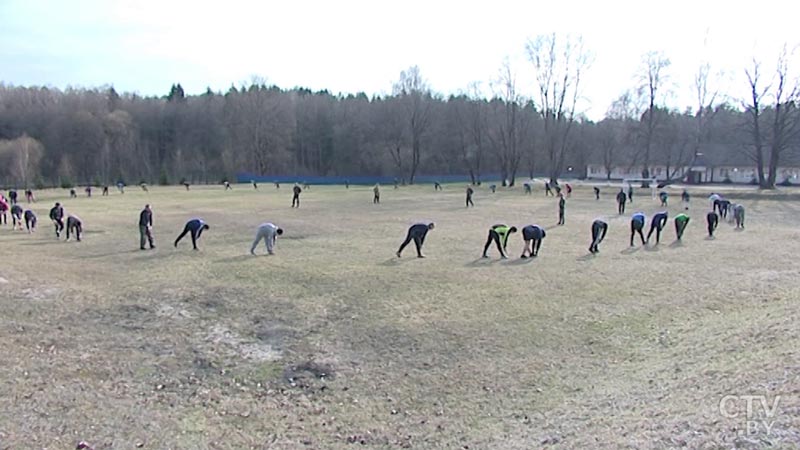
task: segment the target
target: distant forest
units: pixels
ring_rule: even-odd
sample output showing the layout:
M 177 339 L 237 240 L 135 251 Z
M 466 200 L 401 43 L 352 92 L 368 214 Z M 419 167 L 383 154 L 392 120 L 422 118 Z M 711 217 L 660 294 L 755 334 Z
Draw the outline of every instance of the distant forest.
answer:
M 579 113 L 582 83 L 591 59 L 578 38 L 545 34 L 527 42 L 528 65 L 519 68 L 535 75 L 535 86 L 525 86 L 534 96 L 524 97 L 508 62 L 499 69 L 488 99 L 475 84 L 461 95 L 445 97 L 430 89 L 417 66 L 401 72 L 390 95 L 369 97 L 364 94 L 338 95 L 299 88 L 285 90 L 258 80 L 222 91 L 187 97 L 180 84 L 174 84 L 162 98 L 119 93 L 112 87 L 58 90 L 53 88 L 0 85 L 0 184 L 17 188 L 117 183 L 217 183 L 243 172 L 265 175 L 389 175 L 411 184 L 418 175 L 469 174 L 476 183 L 485 174 L 499 174 L 513 186 L 517 178 L 542 174 L 554 180 L 566 173 L 580 178 L 589 163 L 642 168 L 645 177 L 653 165 L 667 165 L 667 173 L 676 173 L 700 152 L 718 164 L 743 161 L 757 168 L 758 183 L 767 189 L 776 186 L 777 166 L 795 162 L 800 146 L 800 120 L 797 79 L 789 71 L 787 53 L 768 65 L 753 60 L 745 69 L 750 96 L 734 100 L 719 92 L 710 65 L 699 66 L 692 88 L 698 103 L 681 111 L 664 107 L 671 61 L 662 53 L 646 53 L 629 91 L 620 94 L 602 121 L 592 122 Z

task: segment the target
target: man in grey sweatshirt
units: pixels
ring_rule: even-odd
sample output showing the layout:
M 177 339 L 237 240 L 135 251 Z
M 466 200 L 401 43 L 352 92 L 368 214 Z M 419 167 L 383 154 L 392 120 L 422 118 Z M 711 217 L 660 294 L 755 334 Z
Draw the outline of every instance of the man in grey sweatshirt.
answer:
M 278 236 L 283 234 L 283 230 L 272 223 L 267 222 L 262 224 L 258 227 L 255 239 L 250 250 L 251 254 L 255 255 L 255 250 L 260 241 L 264 238 L 268 254 L 274 254 L 274 247 L 277 237 Z

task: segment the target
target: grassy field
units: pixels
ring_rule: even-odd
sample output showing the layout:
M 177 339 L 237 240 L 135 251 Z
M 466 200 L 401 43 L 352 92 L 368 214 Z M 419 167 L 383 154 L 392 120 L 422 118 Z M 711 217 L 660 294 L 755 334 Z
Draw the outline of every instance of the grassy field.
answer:
M 539 449 L 798 448 L 800 440 L 800 270 L 798 266 L 800 201 L 794 193 L 762 194 L 749 190 L 732 191 L 729 197 L 747 206 L 747 229 L 741 232 L 722 222 L 714 241 L 705 237 L 706 192 L 696 191 L 683 244 L 675 244 L 671 219 L 660 247 L 628 249 L 629 215 L 618 217 L 611 187 L 596 202 L 589 187 L 578 187 L 567 204 L 566 226 L 557 226 L 557 202 L 536 189 L 532 197 L 516 190 L 477 189 L 474 208 L 464 209 L 463 186 L 384 188 L 381 205 L 372 205 L 371 187 L 313 187 L 302 195 L 302 208 L 292 210 L 290 188 L 238 186 L 228 193 L 217 187 L 131 189 L 123 195 L 69 199 L 62 190 L 37 193 L 40 229 L 32 235 L 0 226 L 0 449 L 69 449 L 83 439 L 98 449 L 322 449 L 355 448 Z M 509 242 L 510 259 L 479 259 L 489 226 L 496 223 L 543 225 L 549 231 L 538 258 L 521 261 L 522 237 L 514 234 Z M 57 241 L 46 213 L 56 199 L 85 221 L 85 237 L 81 243 Z M 425 243 L 426 260 L 414 258 L 413 243 L 400 260 L 393 255 L 410 225 L 423 219 L 437 222 Z M 285 228 L 273 256 L 248 254 L 256 225 L 269 220 Z M 157 250 L 138 250 L 138 213 L 146 202 L 153 206 Z M 191 217 L 202 217 L 211 225 L 195 253 L 186 239 L 176 250 L 171 243 Z M 590 223 L 603 215 L 611 226 L 597 256 L 588 255 Z M 743 395 L 779 399 L 775 414 L 768 419 L 756 399 L 749 417 Z M 652 214 L 659 205 L 642 191 L 628 208 Z M 678 189 L 671 195 L 671 216 L 681 211 Z

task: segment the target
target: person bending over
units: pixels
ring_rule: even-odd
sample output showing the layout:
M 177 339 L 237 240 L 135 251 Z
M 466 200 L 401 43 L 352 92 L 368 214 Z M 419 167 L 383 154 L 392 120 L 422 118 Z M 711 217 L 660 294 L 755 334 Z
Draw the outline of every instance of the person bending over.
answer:
M 676 236 L 677 240 L 681 240 L 686 227 L 690 220 L 689 216 L 683 213 L 676 215 L 674 220 L 676 232 Z
M 666 224 L 668 219 L 668 215 L 667 211 L 663 211 L 654 215 L 651 221 L 651 225 L 646 241 L 649 242 L 649 240 L 654 231 L 656 232 L 656 244 L 660 244 L 660 238 L 661 232 Z
M 201 219 L 192 219 L 186 223 L 184 229 L 174 242 L 174 245 L 177 249 L 178 244 L 181 240 L 186 234 L 190 234 L 192 241 L 193 249 L 198 251 L 197 243 L 203 231 L 210 229 L 210 226 Z
M 523 251 L 520 258 L 537 257 L 543 240 L 546 236 L 545 230 L 541 227 L 535 224 L 531 224 L 523 228 L 522 233 L 524 244 Z
M 608 224 L 602 220 L 597 219 L 592 223 L 591 230 L 592 241 L 589 248 L 590 253 L 598 253 L 599 251 L 598 247 L 599 245 L 605 237 L 608 229 Z
M 428 231 L 434 229 L 434 222 L 428 223 L 420 223 L 412 225 L 409 229 L 405 240 L 401 245 L 396 254 L 399 259 L 405 247 L 413 240 L 415 244 L 418 258 L 424 258 L 421 252 L 421 249 Z
M 277 237 L 283 234 L 283 230 L 272 223 L 262 223 L 257 229 L 255 239 L 251 247 L 250 253 L 255 256 L 255 250 L 260 241 L 263 239 L 265 243 L 268 254 L 273 255 L 274 253 L 274 247 L 276 243 Z
M 504 225 L 505 224 L 498 224 L 492 226 L 489 231 L 487 240 L 484 247 L 482 258 L 488 258 L 487 252 L 492 242 L 495 242 L 502 259 L 507 259 L 507 253 L 506 251 L 508 239 L 512 233 L 517 231 L 516 227 Z

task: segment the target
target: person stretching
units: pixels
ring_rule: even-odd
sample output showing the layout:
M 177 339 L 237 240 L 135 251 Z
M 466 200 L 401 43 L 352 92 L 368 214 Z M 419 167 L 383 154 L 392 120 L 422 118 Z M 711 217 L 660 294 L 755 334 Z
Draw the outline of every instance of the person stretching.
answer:
M 484 258 L 488 258 L 487 252 L 492 242 L 495 242 L 502 259 L 507 259 L 507 254 L 506 250 L 508 239 L 512 233 L 516 233 L 517 228 L 512 226 L 512 227 L 502 224 L 492 225 L 489 231 L 487 240 L 485 244 L 482 257 Z
M 293 187 L 293 192 L 292 205 L 293 209 L 295 207 L 299 208 L 300 206 L 300 201 L 299 197 L 302 190 L 299 184 L 295 183 Z
M 60 203 L 56 202 L 53 208 L 50 209 L 49 216 L 53 222 L 55 227 L 55 232 L 58 240 L 64 229 L 64 223 L 63 219 L 64 215 L 64 210 Z
M 744 229 L 745 211 L 744 205 L 739 204 L 733 205 L 733 214 L 737 229 L 739 228 Z
M 262 223 L 257 229 L 256 237 L 251 247 L 250 254 L 255 255 L 255 250 L 260 241 L 263 239 L 265 243 L 268 254 L 273 255 L 274 253 L 274 247 L 278 236 L 283 235 L 283 230 L 272 223 Z
M 11 207 L 10 211 L 12 218 L 12 230 L 16 230 L 18 228 L 22 231 L 22 221 L 23 209 L 18 203 L 14 203 Z
M 379 184 L 376 183 L 373 189 L 374 196 L 373 197 L 373 204 L 379 204 L 380 202 L 380 189 Z
M 174 246 L 177 248 L 178 244 L 183 237 L 189 232 L 192 240 L 193 249 L 198 251 L 197 245 L 197 241 L 200 237 L 203 231 L 210 229 L 210 226 L 201 219 L 193 219 L 187 222 L 182 232 L 174 242 Z
M 608 224 L 602 220 L 598 219 L 592 223 L 591 229 L 592 241 L 589 248 L 590 253 L 598 253 L 599 251 L 598 246 L 602 241 L 606 235 L 608 227 Z
M 522 233 L 524 244 L 523 251 L 521 257 L 523 259 L 530 257 L 537 257 L 539 252 L 543 238 L 546 237 L 546 233 L 544 229 L 537 225 L 534 224 L 526 226 L 522 229 Z
M 677 240 L 681 240 L 686 227 L 690 220 L 689 216 L 683 213 L 676 215 L 674 220 Z
M 566 201 L 564 195 L 561 193 L 559 193 L 558 212 L 558 225 L 564 225 L 565 223 L 565 209 Z
M 713 234 L 718 225 L 719 217 L 716 212 L 712 210 L 707 213 L 707 226 L 709 237 L 713 237 Z
M 80 218 L 74 215 L 69 215 L 66 222 L 66 241 L 70 241 L 70 233 L 72 232 L 75 236 L 76 239 L 79 243 L 81 240 L 82 226 L 82 222 Z
M 643 229 L 646 222 L 646 218 L 645 214 L 641 212 L 637 212 L 632 216 L 631 221 L 631 225 L 630 246 L 633 247 L 635 234 L 638 233 L 641 239 L 642 245 L 646 244 L 645 238 L 643 234 Z
M 649 240 L 654 231 L 656 232 L 656 244 L 660 243 L 660 235 L 668 219 L 668 215 L 667 211 L 663 211 L 654 215 L 651 221 L 651 225 L 646 241 L 649 242 Z
M 24 214 L 24 218 L 26 226 L 26 228 L 29 233 L 34 232 L 36 227 L 37 221 L 37 217 L 32 210 L 26 210 Z
M 405 247 L 413 240 L 415 244 L 418 258 L 424 258 L 421 252 L 421 249 L 428 231 L 434 229 L 434 222 L 428 223 L 420 223 L 412 225 L 409 229 L 405 240 L 401 245 L 396 254 L 399 259 Z

